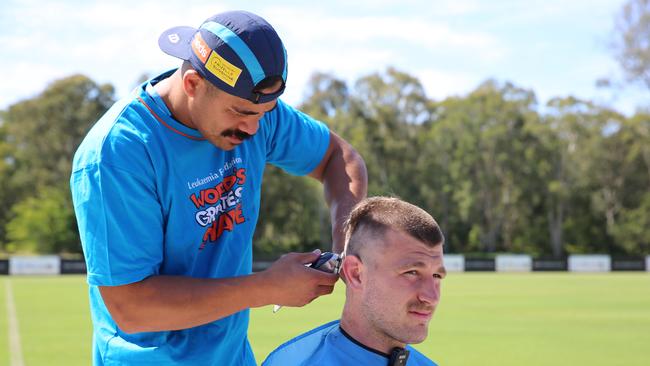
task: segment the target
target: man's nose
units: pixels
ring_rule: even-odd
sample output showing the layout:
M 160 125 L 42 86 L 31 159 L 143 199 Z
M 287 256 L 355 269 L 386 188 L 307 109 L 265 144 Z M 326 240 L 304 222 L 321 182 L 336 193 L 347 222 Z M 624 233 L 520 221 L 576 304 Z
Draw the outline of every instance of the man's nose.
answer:
M 241 120 L 237 127 L 237 128 L 242 131 L 247 133 L 250 135 L 254 135 L 257 131 L 259 128 L 259 121 L 261 117 L 262 116 L 253 116 L 255 117 L 251 117 Z
M 434 306 L 438 304 L 440 297 L 440 279 L 438 278 L 431 277 L 423 282 L 418 294 L 420 301 L 428 303 Z

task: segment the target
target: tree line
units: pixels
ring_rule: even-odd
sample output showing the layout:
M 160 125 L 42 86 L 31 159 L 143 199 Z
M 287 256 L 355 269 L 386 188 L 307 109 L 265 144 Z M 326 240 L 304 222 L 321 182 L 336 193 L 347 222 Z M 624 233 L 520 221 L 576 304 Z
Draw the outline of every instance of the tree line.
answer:
M 505 252 L 560 256 L 572 253 L 607 253 L 615 255 L 650 255 L 650 112 L 640 110 L 630 117 L 608 107 L 573 97 L 555 98 L 540 106 L 534 92 L 503 81 L 487 80 L 469 94 L 436 101 L 427 97 L 418 78 L 394 68 L 361 77 L 351 85 L 333 75 L 322 73 L 313 74 L 300 109 L 320 120 L 351 143 L 364 156 L 369 172 L 369 195 L 395 195 L 424 208 L 437 219 L 446 236 L 446 252 L 485 253 Z M 53 82 L 38 96 L 16 103 L 0 114 L 0 253 L 77 253 L 81 251 L 69 190 L 70 163 L 75 150 L 91 126 L 115 101 L 114 86 L 98 84 L 84 75 L 74 75 Z M 308 178 L 290 176 L 269 165 L 265 172 L 260 217 L 253 243 L 257 258 L 274 257 L 287 251 L 330 247 L 329 215 L 322 196 L 320 184 Z M 620 14 L 617 56 L 629 78 L 650 85 L 650 49 L 641 40 L 649 38 L 650 8 L 648 0 L 630 0 Z
M 639 112 L 629 118 L 611 109 L 571 97 L 553 99 L 541 108 L 533 91 L 489 79 L 467 95 L 435 101 L 428 98 L 418 78 L 391 68 L 360 78 L 351 87 L 333 75 L 313 74 L 301 110 L 324 122 L 355 146 L 367 162 L 370 195 L 395 195 L 423 207 L 438 220 L 446 235 L 448 252 L 471 253 L 511 252 L 558 256 L 581 252 L 638 255 L 650 253 L 650 113 Z M 83 75 L 75 75 L 54 82 L 38 96 L 14 104 L 0 114 L 0 206 L 0 249 L 6 253 L 80 253 L 80 247 L 70 196 L 69 183 L 72 155 L 90 126 L 114 103 L 114 87 L 98 84 Z M 330 236 L 329 215 L 318 183 L 308 178 L 290 176 L 269 165 L 265 173 L 260 219 L 254 239 L 255 251 L 261 257 L 271 257 L 287 251 L 329 247 Z
M 436 102 L 427 98 L 419 81 L 412 76 L 394 69 L 360 78 L 351 88 L 331 75 L 319 74 L 312 78 L 303 110 L 326 122 L 359 150 L 368 165 L 370 194 L 396 195 L 421 206 L 437 218 L 446 235 L 448 251 L 467 253 L 510 252 L 560 256 L 570 253 L 650 254 L 650 115 L 640 112 L 629 118 L 608 108 L 571 97 L 553 99 L 540 108 L 533 92 L 510 84 L 489 80 L 467 95 Z M 270 206 L 259 224 L 272 226 L 273 213 Z M 313 222 L 322 222 L 323 215 L 306 211 L 302 215 L 311 215 Z M 260 241 L 272 246 L 273 236 L 267 239 L 259 232 Z M 278 177 L 268 189 L 273 191 L 281 181 Z M 296 190 L 288 188 L 285 199 L 290 199 Z M 318 230 L 312 229 L 313 240 L 318 242 Z M 309 186 L 306 182 L 300 191 L 306 191 Z M 317 194 L 309 193 L 305 201 Z

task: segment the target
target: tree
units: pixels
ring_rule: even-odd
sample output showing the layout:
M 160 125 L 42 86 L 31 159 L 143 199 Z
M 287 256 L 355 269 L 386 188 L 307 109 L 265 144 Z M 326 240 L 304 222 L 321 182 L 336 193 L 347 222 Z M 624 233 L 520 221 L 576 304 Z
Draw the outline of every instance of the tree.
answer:
M 635 254 L 645 254 L 650 253 L 650 193 L 646 192 L 642 198 L 639 205 L 634 208 L 623 208 L 620 213 L 619 217 L 618 224 L 613 230 L 613 235 L 616 239 L 618 244 L 626 253 Z
M 616 37 L 614 41 L 614 48 L 616 56 L 628 79 L 641 81 L 650 89 L 650 0 L 630 0 L 624 5 L 616 23 Z
M 415 162 L 418 156 L 418 135 L 423 123 L 429 120 L 432 113 L 432 105 L 426 96 L 423 86 L 415 77 L 389 67 L 385 73 L 376 73 L 361 78 L 355 83 L 354 102 L 351 109 L 353 123 L 363 126 L 363 140 L 361 144 L 366 150 L 363 155 L 368 167 L 369 185 L 369 195 L 386 194 L 397 195 L 417 204 L 421 203 L 415 193 L 418 191 Z
M 609 252 L 613 243 L 610 232 L 621 203 L 622 182 L 627 171 L 622 164 L 619 144 L 612 144 L 612 137 L 607 135 L 607 128 L 621 123 L 622 116 L 612 111 L 573 97 L 551 99 L 548 104 L 545 122 L 554 134 L 554 151 L 550 151 L 552 158 L 552 173 L 546 179 L 549 183 L 545 191 L 547 211 L 554 255 L 560 253 Z
M 75 75 L 52 82 L 39 96 L 12 105 L 2 116 L 0 150 L 6 150 L 9 156 L 3 160 L 5 173 L 0 165 L 0 174 L 4 174 L 2 192 L 10 192 L 11 196 L 2 200 L 12 204 L 14 208 L 5 211 L 7 235 L 13 250 L 25 251 L 34 250 L 67 250 L 80 251 L 76 231 L 76 223 L 72 214 L 69 184 L 73 154 L 81 141 L 92 125 L 113 103 L 113 87 L 107 84 L 99 85 L 83 75 Z M 53 231 L 49 235 L 38 228 L 48 228 Z M 38 205 L 42 205 L 48 209 L 41 209 Z M 42 239 L 47 242 L 37 244 Z
M 48 254 L 65 253 L 79 253 L 81 250 L 75 226 L 70 225 L 75 222 L 71 201 L 68 193 L 57 188 L 42 188 L 35 196 L 26 198 L 12 207 L 14 217 L 7 225 L 7 235 L 8 241 L 7 248 L 9 252 L 44 253 Z
M 83 75 L 75 75 L 53 82 L 37 97 L 10 106 L 5 116 L 6 138 L 11 147 L 15 166 L 13 182 L 25 194 L 32 194 L 41 186 L 67 186 L 71 171 L 72 157 L 78 145 L 94 122 L 113 104 L 113 87 L 109 85 L 99 85 Z
M 291 251 L 304 251 L 319 248 L 326 251 L 331 247 L 331 232 L 328 219 L 328 212 L 324 201 L 322 197 L 320 184 L 311 178 L 290 176 L 278 168 L 271 166 L 267 166 L 262 187 L 260 213 L 259 220 L 254 237 L 254 250 L 256 255 L 263 257 L 271 257 Z
M 453 220 L 447 229 L 457 242 L 464 243 L 456 247 L 465 251 L 493 252 L 497 250 L 522 251 L 530 248 L 528 227 L 537 227 L 529 224 L 537 195 L 535 191 L 528 191 L 534 178 L 530 162 L 526 160 L 537 144 L 530 127 L 538 118 L 533 108 L 536 102 L 533 93 L 510 84 L 499 84 L 493 81 L 487 81 L 465 98 L 450 98 L 438 104 L 435 118 L 426 134 L 422 135 L 419 170 L 429 174 L 419 183 L 424 187 L 427 205 L 433 208 L 437 201 L 444 209 L 443 220 Z
M 13 194 L 10 182 L 13 170 L 13 160 L 10 147 L 7 141 L 6 126 L 3 122 L 4 118 L 1 116 L 5 113 L 0 112 L 0 207 L 7 208 L 11 207 L 15 202 L 15 195 Z M 8 209 L 2 209 L 0 212 L 0 253 L 4 250 L 3 246 L 6 236 L 6 224 L 9 220 L 11 216 L 11 211 Z
M 328 74 L 317 72 L 312 75 L 307 85 L 305 101 L 300 108 L 317 119 L 334 119 L 349 110 L 350 102 L 350 95 L 346 83 L 342 80 Z
M 621 116 L 614 114 L 609 121 L 617 121 L 616 130 L 603 136 L 601 145 L 591 160 L 594 164 L 592 177 L 597 188 L 593 195 L 593 204 L 595 212 L 605 216 L 607 233 L 612 239 L 613 246 L 607 250 L 611 253 L 621 252 L 629 254 L 642 254 L 647 252 L 649 242 L 648 238 L 647 221 L 650 216 L 650 207 L 648 203 L 650 188 L 650 176 L 644 154 L 650 143 L 650 138 L 641 131 L 650 125 L 650 121 L 647 116 L 627 119 Z

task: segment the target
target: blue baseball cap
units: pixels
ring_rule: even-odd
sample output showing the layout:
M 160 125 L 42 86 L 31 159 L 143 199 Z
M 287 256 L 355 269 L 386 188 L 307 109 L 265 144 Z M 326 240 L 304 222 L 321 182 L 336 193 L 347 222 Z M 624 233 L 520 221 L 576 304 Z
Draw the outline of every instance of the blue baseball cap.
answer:
M 252 13 L 244 11 L 230 11 L 215 15 L 209 18 L 197 29 L 185 26 L 173 27 L 163 32 L 158 41 L 160 49 L 170 55 L 190 62 L 194 69 L 218 88 L 232 95 L 246 99 L 256 103 L 265 103 L 276 99 L 284 92 L 287 75 L 287 56 L 286 51 L 278 35 L 271 25 L 262 18 Z M 274 77 L 282 79 L 282 87 L 273 94 L 264 94 L 252 91 L 263 80 Z

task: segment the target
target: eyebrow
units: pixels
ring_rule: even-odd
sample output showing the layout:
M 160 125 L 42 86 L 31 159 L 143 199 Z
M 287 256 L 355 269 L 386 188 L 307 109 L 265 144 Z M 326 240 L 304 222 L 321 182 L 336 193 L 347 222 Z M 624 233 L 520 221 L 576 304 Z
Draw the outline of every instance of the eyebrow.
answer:
M 414 262 L 410 262 L 407 264 L 400 267 L 400 269 L 415 268 L 423 268 L 428 266 L 423 262 L 421 261 L 416 261 Z M 436 271 L 438 273 L 447 274 L 446 268 L 443 266 L 438 267 Z
M 246 115 L 258 115 L 262 113 L 266 113 L 271 111 L 275 109 L 278 105 L 277 100 L 273 107 L 267 110 L 262 112 L 258 112 L 240 108 L 241 107 L 233 106 L 232 108 L 235 112 Z
M 426 265 L 424 262 L 420 261 L 417 261 L 413 262 L 408 262 L 408 263 L 401 266 L 399 267 L 402 269 L 411 268 L 416 267 L 414 268 L 419 268 L 426 267 Z

